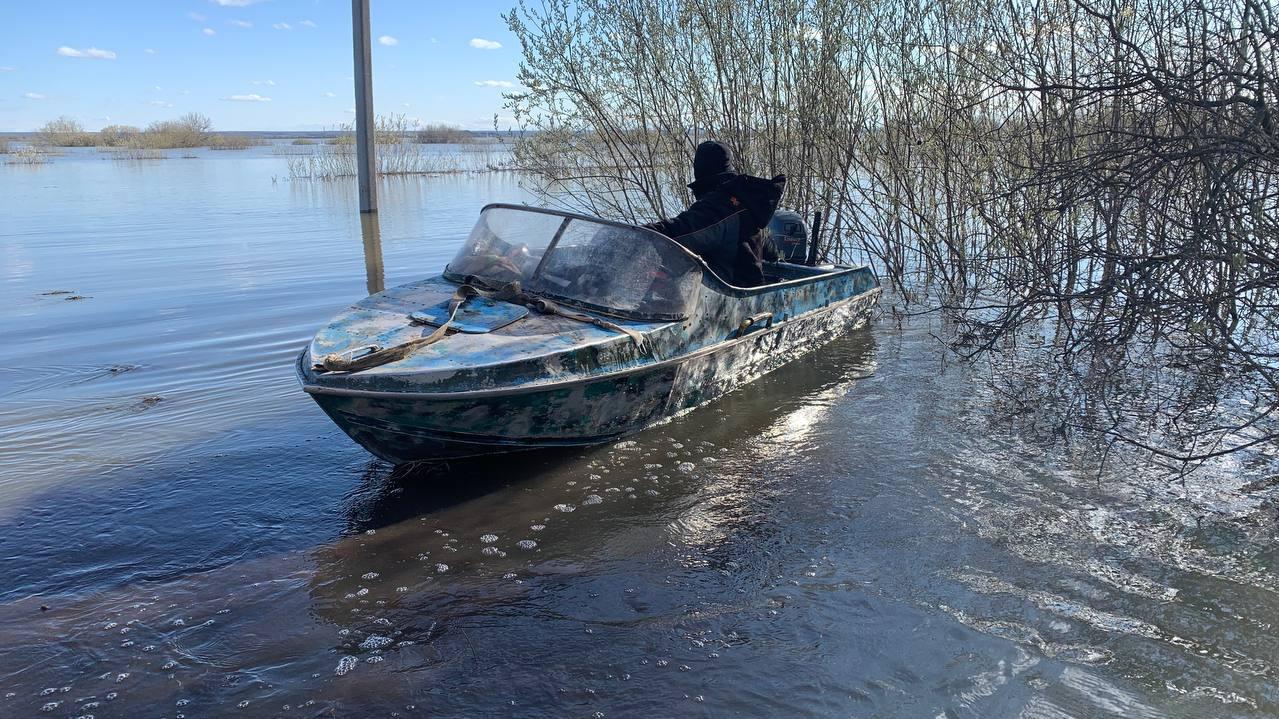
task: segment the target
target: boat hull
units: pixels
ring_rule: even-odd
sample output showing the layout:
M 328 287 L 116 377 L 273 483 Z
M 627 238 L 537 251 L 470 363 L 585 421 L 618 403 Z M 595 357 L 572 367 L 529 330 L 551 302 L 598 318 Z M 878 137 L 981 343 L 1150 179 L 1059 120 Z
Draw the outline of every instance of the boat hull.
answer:
M 672 418 L 730 392 L 865 323 L 881 291 L 876 288 L 768 327 L 664 361 L 630 369 L 564 381 L 487 390 L 430 393 L 365 391 L 307 385 L 305 389 L 344 432 L 374 455 L 397 464 L 545 448 L 591 445 L 610 441 Z

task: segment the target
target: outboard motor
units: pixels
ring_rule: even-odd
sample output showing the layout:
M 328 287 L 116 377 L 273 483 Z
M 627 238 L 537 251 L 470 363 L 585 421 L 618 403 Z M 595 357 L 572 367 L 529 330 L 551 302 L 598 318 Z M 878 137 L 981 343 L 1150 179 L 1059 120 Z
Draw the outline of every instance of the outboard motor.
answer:
M 804 264 L 807 258 L 808 229 L 802 217 L 797 213 L 788 210 L 778 209 L 769 224 L 768 229 L 771 236 L 770 240 L 778 255 L 786 262 Z

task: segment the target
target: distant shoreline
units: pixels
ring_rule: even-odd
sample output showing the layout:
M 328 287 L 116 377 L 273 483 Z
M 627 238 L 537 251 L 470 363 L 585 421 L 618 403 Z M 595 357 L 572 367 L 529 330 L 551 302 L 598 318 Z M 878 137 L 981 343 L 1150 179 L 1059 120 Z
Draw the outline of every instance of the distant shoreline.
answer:
M 308 139 L 334 139 L 344 134 L 349 134 L 349 130 L 284 131 L 247 130 L 249 131 L 218 131 L 217 135 L 234 136 L 264 140 L 295 139 L 301 138 Z M 475 138 L 497 138 L 523 135 L 523 131 L 513 130 L 464 130 Z M 40 131 L 30 131 L 26 132 L 0 132 L 0 138 L 24 141 L 41 135 Z

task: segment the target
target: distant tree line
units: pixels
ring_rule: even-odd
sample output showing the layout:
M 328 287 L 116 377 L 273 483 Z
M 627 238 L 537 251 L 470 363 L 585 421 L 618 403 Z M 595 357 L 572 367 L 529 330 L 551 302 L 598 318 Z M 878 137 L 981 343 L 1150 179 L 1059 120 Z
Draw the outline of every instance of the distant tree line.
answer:
M 791 175 L 785 205 L 804 213 L 823 212 L 822 255 L 833 260 L 870 260 L 897 291 L 950 313 L 953 346 L 969 356 L 1007 347 L 1050 326 L 1048 345 L 1060 366 L 1080 369 L 1078 386 L 1092 385 L 1118 362 L 1205 368 L 1255 409 L 1184 433 L 1165 447 L 1131 427 L 1146 420 L 1169 427 L 1184 419 L 1185 402 L 1146 408 L 1157 420 L 1109 404 L 1088 426 L 1177 462 L 1195 461 L 1272 440 L 1279 380 L 1279 38 L 1274 4 L 1258 0 L 1015 0 L 970 2 L 898 0 L 546 0 L 512 10 L 506 20 L 522 46 L 521 90 L 507 95 L 508 107 L 526 133 L 516 145 L 516 164 L 535 177 L 546 200 L 633 222 L 673 213 L 686 203 L 690 155 L 697 142 L 712 137 L 732 145 L 747 173 Z M 1203 372 L 1159 392 L 1202 395 Z
M 192 148 L 208 146 L 216 137 L 211 134 L 212 122 L 208 117 L 198 113 L 189 113 L 177 119 L 153 122 L 144 130 L 128 125 L 108 125 L 97 133 L 86 131 L 80 123 L 72 118 L 62 117 L 47 123 L 37 132 L 38 139 L 45 144 L 56 147 L 95 147 L 150 149 Z
M 474 140 L 472 133 L 454 126 L 444 124 L 434 123 L 421 126 L 416 132 L 416 142 L 423 144 L 467 144 Z
M 199 113 L 189 113 L 177 119 L 153 122 L 144 129 L 133 126 L 116 124 L 106 126 L 97 132 L 86 131 L 78 120 L 64 116 L 48 122 L 37 131 L 37 138 L 44 145 L 55 147 L 91 147 L 137 149 L 167 149 L 209 147 L 216 149 L 244 149 L 261 143 L 253 138 L 243 135 L 213 134 L 211 119 Z M 392 115 L 378 121 L 376 143 L 390 145 L 414 141 L 420 144 L 467 144 L 476 142 L 476 135 L 455 126 L 437 123 L 416 125 L 402 115 Z M 354 144 L 354 133 L 352 125 L 341 126 L 333 144 Z M 313 144 L 311 140 L 301 138 L 293 144 Z

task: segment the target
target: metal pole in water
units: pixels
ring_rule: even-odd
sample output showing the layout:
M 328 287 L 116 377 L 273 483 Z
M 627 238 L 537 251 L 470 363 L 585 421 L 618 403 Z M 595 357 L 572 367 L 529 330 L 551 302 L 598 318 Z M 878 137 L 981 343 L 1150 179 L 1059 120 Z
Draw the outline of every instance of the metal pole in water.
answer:
M 371 41 L 369 0 L 352 0 L 355 95 L 356 117 L 356 147 L 360 213 L 377 212 L 375 137 L 372 95 Z
M 370 295 L 382 292 L 385 288 L 385 279 L 378 213 L 371 212 L 360 215 L 364 248 L 364 255 L 366 267 L 366 280 L 367 290 Z

